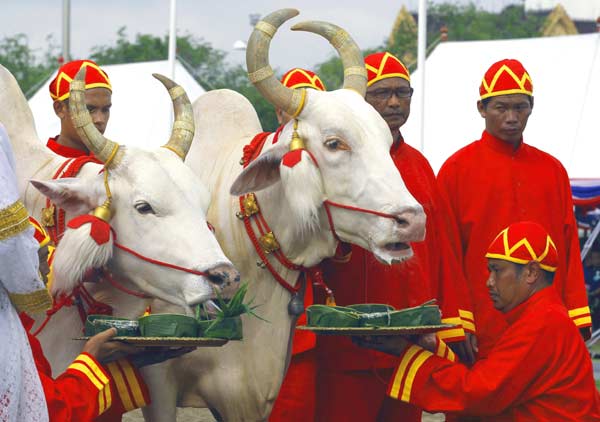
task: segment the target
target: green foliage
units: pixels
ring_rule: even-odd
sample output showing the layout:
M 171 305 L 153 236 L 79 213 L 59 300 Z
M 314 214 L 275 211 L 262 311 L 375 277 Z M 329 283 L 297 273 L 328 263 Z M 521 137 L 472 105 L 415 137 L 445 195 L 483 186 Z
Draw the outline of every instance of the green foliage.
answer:
M 56 60 L 58 48 L 50 35 L 46 40 L 48 44 L 45 55 L 41 58 L 36 57 L 35 51 L 29 47 L 28 39 L 26 35 L 21 33 L 10 37 L 3 38 L 0 42 L 0 63 L 9 70 L 16 79 L 23 92 L 29 97 L 35 92 L 35 88 L 49 78 L 57 66 Z
M 448 40 L 480 40 L 539 37 L 544 17 L 526 13 L 523 5 L 515 5 L 507 7 L 499 13 L 493 13 L 482 10 L 473 5 L 436 4 L 430 7 L 428 13 L 428 39 L 433 40 L 439 36 L 439 30 L 442 25 L 446 25 L 448 29 Z
M 457 41 L 526 38 L 540 36 L 540 31 L 545 18 L 538 15 L 526 13 L 523 5 L 508 6 L 499 13 L 493 13 L 482 10 L 473 4 L 461 5 L 449 3 L 433 4 L 428 7 L 427 30 L 428 50 L 439 42 L 440 28 L 445 25 L 448 29 L 448 40 Z M 417 50 L 417 35 L 409 23 L 401 23 L 387 42 L 385 48 L 402 59 L 411 72 L 415 66 Z
M 244 301 L 248 288 L 248 283 L 242 283 L 237 291 L 229 301 L 223 299 L 219 292 L 217 292 L 217 296 L 218 310 L 215 319 L 220 320 L 233 317 L 249 314 L 264 321 L 266 321 L 257 315 L 254 311 L 259 305 L 252 305 L 253 299 L 246 303 Z M 196 310 L 196 318 L 200 320 L 212 319 L 208 317 L 207 313 L 203 312 L 199 304 Z

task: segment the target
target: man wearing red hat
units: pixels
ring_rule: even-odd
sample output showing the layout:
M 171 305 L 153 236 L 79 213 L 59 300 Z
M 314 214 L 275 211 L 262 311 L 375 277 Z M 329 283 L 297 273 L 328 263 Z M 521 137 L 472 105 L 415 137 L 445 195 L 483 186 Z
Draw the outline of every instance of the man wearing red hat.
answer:
M 86 83 L 85 101 L 93 122 L 97 129 L 103 134 L 106 128 L 110 115 L 112 88 L 107 74 L 94 62 L 90 60 L 76 60 L 65 64 L 59 69 L 57 75 L 49 86 L 50 96 L 54 100 L 53 107 L 55 113 L 61 121 L 61 133 L 53 138 L 49 138 L 47 145 L 51 150 L 60 155 L 69 158 L 74 158 L 89 155 L 89 151 L 78 135 L 73 126 L 69 112 L 68 101 L 70 94 L 70 83 L 82 67 L 86 68 L 85 84 Z
M 592 363 L 584 342 L 556 290 L 552 285 L 556 270 L 560 268 L 561 254 L 548 232 L 537 223 L 526 221 L 515 223 L 504 229 L 495 237 L 485 253 L 489 275 L 485 285 L 494 308 L 499 311 L 509 326 L 499 338 L 484 360 L 480 360 L 471 368 L 441 358 L 418 346 L 407 343 L 400 337 L 357 340 L 359 344 L 399 356 L 400 362 L 388 389 L 389 397 L 418 405 L 430 411 L 458 412 L 464 414 L 487 417 L 494 421 L 559 421 L 590 422 L 600 420 L 600 396 L 595 386 Z
M 449 211 L 438 190 L 433 171 L 424 156 L 404 142 L 400 130 L 409 116 L 412 90 L 408 70 L 398 59 L 388 52 L 371 54 L 365 58 L 368 78 L 366 99 L 388 123 L 394 140 L 390 153 L 409 191 L 424 208 L 427 217 L 425 241 L 413 244 L 414 256 L 403 263 L 390 266 L 379 263 L 372 254 L 357 246 L 347 244 L 338 249 L 338 256 L 323 265 L 324 277 L 330 288 L 334 289 L 337 304 L 344 305 L 359 303 L 387 303 L 399 309 L 418 305 L 432 298 L 438 298 L 444 322 L 457 324 L 459 327 L 439 332 L 439 353 L 446 357 L 452 356 L 452 351 L 446 347 L 446 342 L 460 352 L 460 357 L 468 362 L 474 359 L 470 347 L 466 350 L 464 326 L 471 333 L 475 329 L 469 302 L 461 299 L 467 297 L 461 264 L 453 251 L 449 226 L 446 216 Z M 373 421 L 421 421 L 421 409 L 385 398 L 385 387 L 397 362 L 393 357 L 369 350 L 360 349 L 347 338 L 339 337 L 318 337 L 317 406 L 318 420 Z
M 516 219 L 535 220 L 547 228 L 558 249 L 558 271 L 553 284 L 576 326 L 588 335 L 591 321 L 580 258 L 579 243 L 568 175 L 558 160 L 546 153 L 523 142 L 523 132 L 533 108 L 533 89 L 531 77 L 519 61 L 506 59 L 493 64 L 485 74 L 480 86 L 480 100 L 476 103 L 479 113 L 485 120 L 485 129 L 481 138 L 458 151 L 447 160 L 439 171 L 438 180 L 440 188 L 450 203 L 460 234 L 457 250 L 464 256 L 464 269 L 472 299 L 478 328 L 479 357 L 486 357 L 508 326 L 501 314 L 492 306 L 483 282 L 487 276 L 486 262 L 483 257 L 488 245 L 499 231 Z
M 292 358 L 269 419 L 272 422 L 304 422 L 314 420 L 315 410 L 315 362 L 314 349 L 316 342 L 315 334 L 308 331 L 295 330 L 292 347 Z M 291 89 L 302 88 L 308 88 L 320 91 L 326 91 L 325 85 L 319 77 L 312 71 L 300 68 L 292 68 L 281 77 L 282 84 Z M 277 133 L 292 117 L 281 109 L 275 109 L 280 128 Z M 307 283 L 304 298 L 304 307 L 313 305 L 313 292 L 311 283 Z M 306 325 L 306 315 L 303 314 L 298 318 L 297 325 Z M 259 135 L 265 138 L 269 133 Z

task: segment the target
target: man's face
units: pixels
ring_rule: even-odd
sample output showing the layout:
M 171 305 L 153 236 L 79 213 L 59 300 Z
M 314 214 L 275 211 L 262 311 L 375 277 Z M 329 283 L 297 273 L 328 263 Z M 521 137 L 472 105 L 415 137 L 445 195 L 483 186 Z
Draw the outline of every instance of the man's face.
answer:
M 382 79 L 368 87 L 366 94 L 366 101 L 373 106 L 380 115 L 384 118 L 390 129 L 394 133 L 406 122 L 409 116 L 412 90 L 408 81 L 399 77 Z
M 493 303 L 494 308 L 504 313 L 508 312 L 527 299 L 530 295 L 532 291 L 530 284 L 527 281 L 527 269 L 526 267 L 519 271 L 519 266 L 511 262 L 503 260 L 488 258 L 488 268 L 490 272 L 486 285 L 491 299 Z
M 85 102 L 95 127 L 104 135 L 110 115 L 110 110 L 112 105 L 111 98 L 111 91 L 105 88 L 93 88 L 85 90 Z M 62 127 L 62 131 L 67 133 L 71 137 L 75 139 L 79 139 L 73 126 L 70 115 L 68 101 L 62 101 L 55 108 L 56 113 L 61 120 Z
M 485 108 L 482 102 L 478 101 L 478 110 L 481 116 L 485 119 L 486 129 L 488 133 L 506 142 L 514 144 L 518 143 L 521 139 L 529 117 L 532 111 L 532 105 L 530 102 L 530 97 L 524 94 L 511 94 L 492 97 Z

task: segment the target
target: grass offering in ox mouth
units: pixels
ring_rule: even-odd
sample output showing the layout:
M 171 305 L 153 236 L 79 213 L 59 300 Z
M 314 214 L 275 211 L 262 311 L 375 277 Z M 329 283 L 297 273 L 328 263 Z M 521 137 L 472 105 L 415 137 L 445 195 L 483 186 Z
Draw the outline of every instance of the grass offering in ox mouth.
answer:
M 225 300 L 218 291 L 216 302 L 212 301 L 211 305 L 216 309 L 216 313 L 210 313 L 205 304 L 196 306 L 196 317 L 199 328 L 199 336 L 210 338 L 222 338 L 232 340 L 239 340 L 243 339 L 243 329 L 241 315 L 248 314 L 264 321 L 266 321 L 254 312 L 258 305 L 252 305 L 253 299 L 246 303 L 244 301 L 248 288 L 248 283 L 243 283 L 238 290 L 230 300 Z

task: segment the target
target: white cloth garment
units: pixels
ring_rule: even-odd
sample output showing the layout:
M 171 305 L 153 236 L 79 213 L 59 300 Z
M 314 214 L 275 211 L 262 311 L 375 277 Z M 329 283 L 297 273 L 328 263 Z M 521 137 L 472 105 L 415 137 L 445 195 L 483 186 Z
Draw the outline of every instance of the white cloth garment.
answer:
M 37 369 L 34 362 L 27 336 L 9 295 L 24 297 L 31 293 L 38 292 L 46 289 L 38 275 L 39 258 L 37 253 L 38 245 L 33 236 L 33 226 L 7 237 L 8 231 L 0 232 L 0 422 L 45 422 L 49 420 L 47 406 Z M 16 181 L 14 161 L 6 129 L 0 124 L 0 216 L 6 219 L 6 211 L 19 200 Z M 6 226 L 0 220 L 0 227 Z

